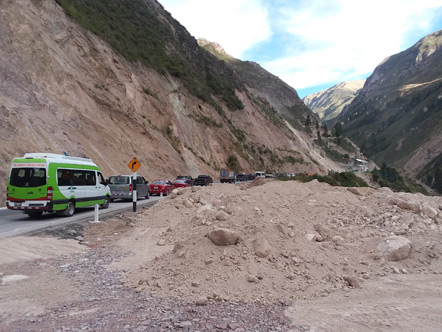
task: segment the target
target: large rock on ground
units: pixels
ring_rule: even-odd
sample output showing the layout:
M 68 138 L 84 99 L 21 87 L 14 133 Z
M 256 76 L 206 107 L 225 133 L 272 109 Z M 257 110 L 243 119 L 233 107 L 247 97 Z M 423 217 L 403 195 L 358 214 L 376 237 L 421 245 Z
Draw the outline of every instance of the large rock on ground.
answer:
M 271 247 L 267 239 L 255 239 L 253 242 L 253 246 L 255 255 L 262 258 L 266 257 L 270 254 L 271 250 Z
M 407 238 L 396 236 L 391 236 L 384 241 L 379 244 L 377 248 L 382 253 L 384 258 L 391 261 L 398 261 L 406 258 L 409 256 L 411 249 L 411 242 Z
M 433 207 L 430 206 L 426 204 L 425 203 L 422 207 L 422 212 L 428 217 L 434 220 L 436 220 L 437 216 L 438 216 L 439 211 Z
M 216 245 L 234 245 L 238 243 L 239 237 L 238 233 L 229 229 L 219 228 L 209 232 L 206 236 Z
M 417 202 L 410 201 L 404 200 L 397 198 L 395 198 L 391 200 L 391 204 L 394 205 L 396 205 L 401 208 L 406 210 L 410 210 L 416 213 L 419 213 L 421 209 L 420 204 Z
M 331 229 L 328 227 L 320 224 L 316 224 L 315 226 L 314 224 L 314 229 L 325 239 L 329 239 L 333 237 L 334 234 L 333 233 L 332 229 Z

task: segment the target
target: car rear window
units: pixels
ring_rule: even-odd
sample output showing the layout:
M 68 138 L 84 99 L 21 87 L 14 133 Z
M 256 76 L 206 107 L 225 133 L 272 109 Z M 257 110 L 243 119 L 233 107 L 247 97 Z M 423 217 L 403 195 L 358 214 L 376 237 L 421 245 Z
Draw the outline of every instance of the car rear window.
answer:
M 109 184 L 113 185 L 114 184 L 127 184 L 131 183 L 128 181 L 130 180 L 129 177 L 125 176 L 113 176 L 109 178 Z

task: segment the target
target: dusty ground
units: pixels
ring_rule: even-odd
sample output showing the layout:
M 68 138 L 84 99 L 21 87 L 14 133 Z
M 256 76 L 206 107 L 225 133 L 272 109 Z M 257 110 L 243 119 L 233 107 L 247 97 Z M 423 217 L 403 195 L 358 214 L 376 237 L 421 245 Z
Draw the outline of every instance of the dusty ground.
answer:
M 439 331 L 442 324 L 442 240 L 441 236 L 442 198 L 392 192 L 388 189 L 354 188 L 338 188 L 316 182 L 305 184 L 294 182 L 263 181 L 243 185 L 216 184 L 209 187 L 183 189 L 164 199 L 148 210 L 134 214 L 120 215 L 106 222 L 36 236 L 1 240 L 0 331 L 223 331 Z M 206 234 L 221 228 L 239 237 L 235 244 L 222 246 L 214 244 Z M 55 239 L 48 234 L 64 234 L 77 240 Z

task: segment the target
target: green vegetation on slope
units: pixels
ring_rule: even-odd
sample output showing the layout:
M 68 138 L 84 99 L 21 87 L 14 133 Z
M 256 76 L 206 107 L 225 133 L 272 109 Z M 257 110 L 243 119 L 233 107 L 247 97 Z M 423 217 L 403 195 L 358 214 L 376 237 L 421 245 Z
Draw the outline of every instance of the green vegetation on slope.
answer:
M 425 168 L 422 169 L 418 176 L 423 182 L 435 190 L 442 195 L 442 152 L 437 157 L 433 158 L 430 163 L 427 164 Z
M 297 180 L 303 182 L 309 182 L 315 179 L 320 182 L 324 182 L 329 184 L 333 186 L 354 187 L 368 187 L 368 184 L 362 179 L 356 175 L 352 172 L 344 172 L 340 173 L 332 173 L 328 175 L 324 176 L 318 175 L 316 174 L 312 176 L 301 174 L 291 178 L 281 177 L 278 179 L 283 180 Z
M 439 138 L 442 131 L 442 101 L 440 97 L 442 93 L 442 29 L 424 38 L 408 49 L 392 56 L 379 65 L 368 79 L 362 92 L 353 101 L 340 118 L 344 123 L 344 133 L 360 146 L 363 153 L 378 163 L 384 162 L 397 168 L 401 168 L 405 166 L 412 156 L 435 137 Z M 421 178 L 427 177 L 422 174 Z
M 423 194 L 428 195 L 428 193 L 425 188 L 406 177 L 401 176 L 394 168 L 390 167 L 389 168 L 384 162 L 380 170 L 376 169 L 371 172 L 374 181 L 378 183 L 382 187 L 388 187 L 395 191 L 410 192 L 414 193 L 419 192 Z
M 56 0 L 64 9 L 83 26 L 107 42 L 119 53 L 131 62 L 139 61 L 146 66 L 154 69 L 163 74 L 167 72 L 182 80 L 190 92 L 202 100 L 216 105 L 211 94 L 219 96 L 231 110 L 241 109 L 245 107 L 235 94 L 235 89 L 241 89 L 240 85 L 235 78 L 233 72 L 222 62 L 208 52 L 199 47 L 195 39 L 175 20 L 165 11 L 160 12 L 160 8 L 149 1 L 134 0 Z
M 438 98 L 442 90 L 442 80 L 413 90 L 407 94 L 401 95 L 400 91 L 394 91 L 385 98 L 377 95 L 366 101 L 357 105 L 357 112 L 347 116 L 351 119 L 345 126 L 345 132 L 360 145 L 363 153 L 378 162 L 383 161 L 396 166 L 402 166 L 412 153 L 425 142 L 442 129 L 442 99 Z

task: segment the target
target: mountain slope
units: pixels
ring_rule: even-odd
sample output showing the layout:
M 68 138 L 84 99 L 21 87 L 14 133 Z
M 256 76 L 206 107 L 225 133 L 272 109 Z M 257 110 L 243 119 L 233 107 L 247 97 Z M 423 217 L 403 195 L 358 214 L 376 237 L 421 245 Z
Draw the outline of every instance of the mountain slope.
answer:
M 362 90 L 347 109 L 340 115 L 339 120 L 344 122 L 344 130 L 361 148 L 364 153 L 379 163 L 383 162 L 403 169 L 415 177 L 426 165 L 440 156 L 442 152 L 442 30 L 427 36 L 408 49 L 388 58 L 375 69 L 373 73 L 367 80 Z M 420 174 L 421 179 L 425 179 L 433 174 Z
M 269 113 L 268 108 L 277 108 L 268 100 L 251 97 L 251 90 L 231 67 L 197 45 L 197 41 L 154 0 L 86 1 L 59 1 L 63 6 L 52 0 L 0 1 L 0 76 L 0 128 L 0 177 L 6 179 L 10 161 L 26 152 L 48 152 L 90 157 L 101 167 L 106 175 L 129 172 L 128 163 L 135 155 L 142 165 L 139 172 L 149 180 L 174 177 L 179 173 L 195 175 L 206 173 L 215 176 L 220 168 L 236 166 L 240 170 L 251 172 L 257 169 L 277 169 L 281 171 L 301 171 L 324 172 L 328 165 L 320 165 L 305 147 L 312 139 L 301 129 L 295 135 L 278 114 Z M 292 109 L 301 119 L 305 116 L 306 108 Z M 146 45 L 141 40 L 147 33 L 151 37 Z M 148 44 L 146 52 L 140 50 Z M 101 4 L 113 4 L 107 8 Z
M 315 117 L 302 101 L 299 97 L 295 89 L 294 89 L 274 75 L 262 68 L 259 64 L 249 61 L 242 61 L 234 58 L 227 54 L 221 46 L 215 43 L 202 39 L 198 40 L 199 45 L 227 63 L 237 74 L 242 82 L 247 86 L 250 98 L 254 99 L 257 103 L 262 104 L 266 111 L 272 121 L 276 121 L 272 113 L 276 113 L 282 116 L 286 120 L 295 128 L 302 130 L 305 119 L 308 113 L 311 117 Z
M 340 83 L 330 88 L 307 96 L 303 98 L 303 103 L 319 116 L 322 122 L 326 122 L 335 118 L 340 114 L 344 107 L 350 104 L 360 91 L 366 80 L 359 80 L 355 81 L 349 81 Z

